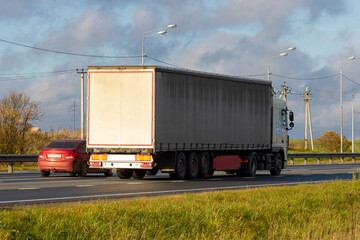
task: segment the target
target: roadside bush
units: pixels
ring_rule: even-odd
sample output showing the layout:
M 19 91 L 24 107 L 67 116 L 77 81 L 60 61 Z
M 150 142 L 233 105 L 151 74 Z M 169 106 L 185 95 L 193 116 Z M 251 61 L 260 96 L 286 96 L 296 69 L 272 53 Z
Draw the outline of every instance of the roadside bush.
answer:
M 341 137 L 337 133 L 330 131 L 326 131 L 322 136 L 318 137 L 317 141 L 328 151 L 333 152 L 340 152 Z M 351 146 L 351 142 L 347 140 L 345 136 L 343 136 L 343 150 L 345 151 L 349 151 Z

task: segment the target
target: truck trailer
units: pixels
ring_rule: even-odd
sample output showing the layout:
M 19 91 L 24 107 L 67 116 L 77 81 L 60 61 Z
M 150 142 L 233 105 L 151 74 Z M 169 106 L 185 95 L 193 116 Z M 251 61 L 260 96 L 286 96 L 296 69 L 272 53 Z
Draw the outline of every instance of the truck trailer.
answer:
M 141 179 L 147 174 L 155 175 L 159 171 L 169 173 L 171 179 L 189 179 L 210 176 L 216 171 L 225 171 L 229 174 L 255 176 L 257 170 L 269 170 L 272 175 L 279 175 L 287 165 L 287 149 L 289 141 L 288 132 L 293 126 L 293 113 L 287 109 L 286 101 L 276 98 L 271 82 L 262 80 L 155 66 L 89 66 L 88 70 L 87 119 L 87 151 L 91 153 L 89 168 L 115 169 L 119 178 L 124 179 L 134 178 Z

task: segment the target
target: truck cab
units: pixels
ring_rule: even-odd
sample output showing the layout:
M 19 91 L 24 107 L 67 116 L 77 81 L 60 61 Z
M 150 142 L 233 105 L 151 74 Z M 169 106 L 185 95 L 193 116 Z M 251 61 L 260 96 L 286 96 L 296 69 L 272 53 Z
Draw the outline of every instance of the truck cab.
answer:
M 294 126 L 293 121 L 293 113 L 287 109 L 287 105 L 285 100 L 279 99 L 274 96 L 273 101 L 273 108 L 272 131 L 272 151 L 281 153 L 284 161 L 283 164 L 283 168 L 286 167 L 287 159 L 287 149 L 289 145 L 289 140 L 288 131 Z M 288 120 L 289 117 L 290 123 Z

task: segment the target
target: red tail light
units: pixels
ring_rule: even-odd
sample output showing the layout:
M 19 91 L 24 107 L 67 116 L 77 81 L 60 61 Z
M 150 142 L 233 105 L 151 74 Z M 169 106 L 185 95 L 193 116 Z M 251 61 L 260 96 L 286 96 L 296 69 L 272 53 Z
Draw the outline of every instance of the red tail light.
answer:
M 67 159 L 76 159 L 74 158 L 78 155 L 74 153 L 71 153 L 67 155 L 66 158 Z
M 102 163 L 100 162 L 90 162 L 90 167 L 102 167 Z

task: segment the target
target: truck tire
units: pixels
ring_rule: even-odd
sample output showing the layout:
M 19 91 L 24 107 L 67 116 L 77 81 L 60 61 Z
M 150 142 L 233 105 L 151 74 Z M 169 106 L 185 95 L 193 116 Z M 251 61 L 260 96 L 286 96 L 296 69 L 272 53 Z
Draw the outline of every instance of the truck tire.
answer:
M 109 169 L 105 171 L 104 174 L 106 177 L 110 177 L 114 174 L 113 173 L 111 169 Z
M 120 179 L 130 179 L 132 177 L 133 173 L 133 171 L 132 170 L 122 169 L 118 169 L 117 171 L 116 169 L 117 175 Z
M 158 173 L 159 169 L 157 168 L 153 168 L 155 169 L 146 170 L 146 174 L 149 175 L 156 175 Z
M 186 173 L 187 178 L 191 179 L 195 179 L 197 177 L 199 169 L 199 165 L 198 156 L 196 152 L 191 152 L 187 160 L 187 165 L 186 163 L 187 169 L 187 175 Z
M 171 179 L 176 179 L 181 180 L 185 178 L 186 172 L 186 158 L 184 153 L 183 152 L 179 152 L 176 157 L 175 165 L 175 169 L 174 173 L 171 173 L 169 174 Z
M 204 151 L 203 153 L 202 151 L 199 157 L 199 167 L 198 176 L 202 178 L 209 174 L 210 166 L 210 159 L 209 155 L 207 151 Z
M 146 173 L 146 170 L 134 170 L 132 176 L 133 178 L 138 179 L 143 179 Z
M 250 177 L 255 177 L 257 168 L 257 157 L 256 153 L 252 152 L 248 157 L 248 164 L 244 171 L 245 176 Z
M 274 175 L 279 175 L 281 174 L 282 164 L 283 158 L 282 160 L 282 155 L 280 153 L 276 153 L 275 156 L 275 160 L 274 158 L 275 163 L 273 164 L 276 165 L 272 167 L 270 171 L 271 175 L 276 176 Z

